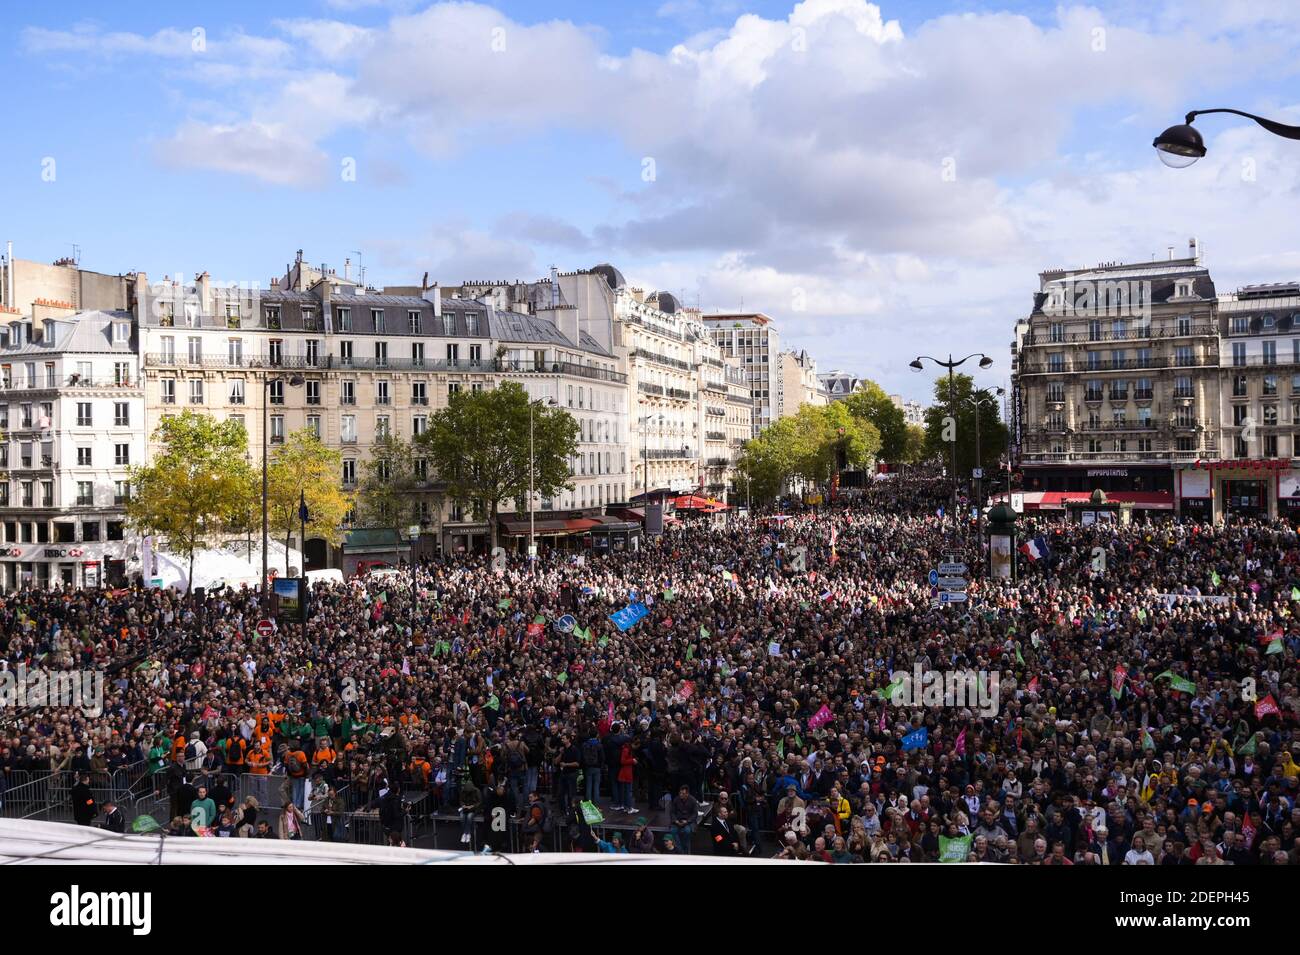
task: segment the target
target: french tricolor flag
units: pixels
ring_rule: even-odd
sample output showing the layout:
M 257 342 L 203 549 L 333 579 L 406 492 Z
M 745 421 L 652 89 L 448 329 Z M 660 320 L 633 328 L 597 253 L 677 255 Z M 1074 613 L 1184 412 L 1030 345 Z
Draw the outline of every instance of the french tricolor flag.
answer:
M 1041 535 L 1037 535 L 1033 538 L 1020 546 L 1019 550 L 1027 556 L 1031 561 L 1035 561 L 1046 558 L 1050 555 L 1050 550 L 1045 539 Z

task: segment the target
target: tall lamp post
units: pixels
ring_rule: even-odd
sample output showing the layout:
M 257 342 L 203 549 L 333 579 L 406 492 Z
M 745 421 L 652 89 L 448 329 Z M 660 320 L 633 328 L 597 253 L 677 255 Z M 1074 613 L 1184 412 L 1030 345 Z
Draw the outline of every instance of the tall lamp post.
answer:
M 974 479 L 976 492 L 975 496 L 977 504 L 977 528 L 982 540 L 983 528 L 983 470 L 981 440 L 980 419 L 983 405 L 991 403 L 996 409 L 997 399 L 1005 394 L 1005 390 L 1001 387 L 997 387 L 992 394 L 984 388 L 972 395 L 969 401 L 975 412 L 976 462 L 975 466 L 980 469 L 980 475 Z
M 554 407 L 558 405 L 554 398 L 548 397 L 529 401 L 529 457 L 530 461 L 529 476 L 529 529 L 528 552 L 529 565 L 531 570 L 536 556 L 535 547 L 534 491 L 535 465 L 534 412 L 536 406 L 543 406 Z
M 1205 155 L 1207 151 L 1201 134 L 1191 125 L 1197 116 L 1215 113 L 1230 113 L 1252 120 L 1262 127 L 1278 136 L 1294 140 L 1300 140 L 1300 126 L 1290 126 L 1235 109 L 1218 108 L 1206 110 L 1195 110 L 1186 114 L 1185 123 L 1170 127 L 1154 139 L 1153 145 L 1161 162 L 1172 168 L 1186 168 Z
M 972 358 L 980 358 L 979 367 L 984 370 L 992 366 L 993 360 L 983 353 L 973 353 L 959 360 L 952 359 L 951 353 L 946 361 L 930 356 L 919 356 L 908 365 L 911 369 L 919 373 L 925 368 L 923 362 L 927 360 L 948 370 L 948 386 L 949 404 L 955 424 L 957 407 L 955 394 L 954 369 Z M 954 518 L 954 540 L 958 534 L 960 526 L 960 519 L 958 505 L 958 479 L 956 457 L 956 435 L 954 434 L 951 456 L 952 486 L 952 497 L 951 506 Z
M 269 388 L 272 383 L 287 381 L 290 386 L 297 387 L 304 383 L 304 377 L 295 374 L 286 379 L 281 376 L 272 377 L 264 372 L 263 377 L 262 465 L 262 597 L 264 605 L 269 606 L 268 574 L 269 528 L 268 483 L 268 470 Z M 286 551 L 286 565 L 288 556 Z

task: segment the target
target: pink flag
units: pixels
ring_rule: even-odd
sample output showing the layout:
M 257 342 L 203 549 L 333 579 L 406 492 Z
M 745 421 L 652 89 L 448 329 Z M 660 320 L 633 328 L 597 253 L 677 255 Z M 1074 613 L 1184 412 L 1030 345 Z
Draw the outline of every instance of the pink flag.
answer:
M 966 751 L 966 738 L 967 732 L 964 728 L 957 737 L 955 743 L 955 753 L 960 756 L 964 756 Z
M 882 706 L 878 727 L 880 732 L 884 732 L 887 728 L 885 708 Z
M 606 718 L 609 724 L 613 723 L 615 716 L 614 706 L 612 700 L 610 700 L 607 705 L 607 709 Z
M 810 718 L 808 724 L 810 729 L 817 729 L 829 722 L 833 719 L 833 714 L 827 705 L 823 704 L 819 710 Z

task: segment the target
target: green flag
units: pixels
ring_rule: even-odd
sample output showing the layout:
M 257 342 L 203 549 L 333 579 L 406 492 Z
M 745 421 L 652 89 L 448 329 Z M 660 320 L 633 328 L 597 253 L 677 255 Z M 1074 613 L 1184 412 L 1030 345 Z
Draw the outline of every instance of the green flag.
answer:
M 1146 613 L 1144 609 L 1138 607 L 1137 614 L 1138 618 L 1141 623 L 1146 623 Z
M 585 642 L 591 642 L 592 636 L 589 628 L 584 628 L 575 626 L 573 633 L 575 637 Z
M 940 835 L 939 840 L 940 853 L 938 862 L 943 863 L 963 863 L 967 861 L 973 839 L 973 834 L 955 838 L 950 838 Z
M 1156 679 L 1169 678 L 1171 689 L 1181 692 L 1184 692 L 1193 694 L 1197 692 L 1197 688 L 1194 682 L 1178 676 L 1168 669 L 1157 676 Z
M 671 602 L 675 601 L 675 592 L 670 588 L 663 590 L 662 596 L 665 601 Z
M 1300 601 L 1300 587 L 1293 586 L 1291 592 L 1291 600 L 1296 601 Z
M 1257 734 L 1251 734 L 1249 738 L 1238 747 L 1236 751 L 1236 755 L 1241 756 L 1255 756 L 1257 748 Z
M 802 748 L 803 742 L 800 735 L 796 733 L 795 738 L 795 742 L 796 748 Z
M 500 708 L 500 702 L 498 696 L 494 693 L 490 695 L 489 699 L 485 705 L 486 708 L 497 712 Z
M 784 738 L 783 736 L 777 745 L 777 754 L 783 759 L 785 755 Z
M 1155 746 L 1154 742 L 1148 730 L 1143 730 L 1142 737 L 1142 748 L 1145 750 L 1154 750 Z
M 897 678 L 886 686 L 876 691 L 878 698 L 885 700 L 890 700 L 894 691 L 903 685 L 904 681 L 902 677 Z
M 1021 650 L 1018 645 L 1016 648 L 1016 662 L 1024 666 L 1025 662 Z
M 378 602 L 383 603 L 387 603 L 388 599 L 386 590 L 376 598 Z
M 1219 586 L 1221 581 L 1219 574 L 1215 571 L 1212 570 L 1211 575 L 1211 581 L 1214 586 Z
M 694 645 L 688 645 L 685 658 L 688 662 L 694 659 L 694 654 L 695 650 Z
M 503 598 L 502 600 L 498 601 L 497 606 L 498 609 L 508 609 L 512 604 L 511 598 Z
M 702 623 L 699 627 L 699 634 L 700 638 L 706 640 L 711 636 L 710 632 Z
M 1266 655 L 1285 652 L 1281 638 L 1278 638 L 1271 641 L 1267 647 L 1266 651 Z
M 533 621 L 534 624 L 546 624 L 546 619 L 545 615 L 539 613 L 535 617 Z
M 564 671 L 556 675 L 556 680 L 563 685 L 567 683 L 568 675 L 567 671 Z
M 608 636 L 603 636 L 597 641 L 599 647 L 604 648 L 608 644 L 609 640 Z

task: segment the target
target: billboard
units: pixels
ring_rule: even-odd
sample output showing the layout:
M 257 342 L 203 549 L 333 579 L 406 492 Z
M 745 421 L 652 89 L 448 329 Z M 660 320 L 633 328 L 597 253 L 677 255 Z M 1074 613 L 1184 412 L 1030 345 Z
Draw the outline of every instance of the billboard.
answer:
M 304 623 L 307 615 L 307 586 L 305 578 L 287 577 L 285 578 L 275 578 L 272 585 L 272 600 L 273 612 L 281 621 Z

